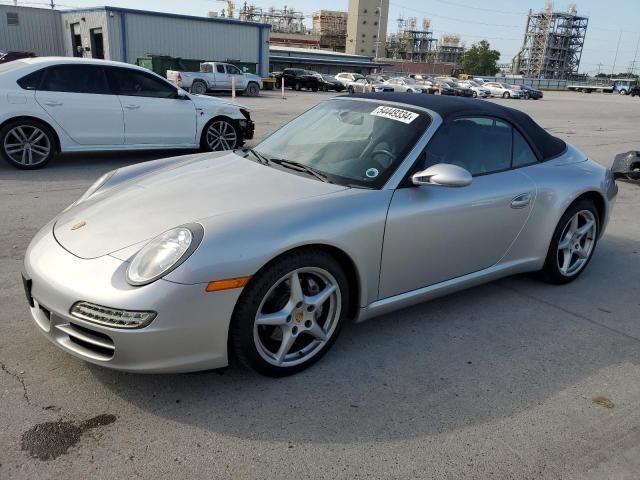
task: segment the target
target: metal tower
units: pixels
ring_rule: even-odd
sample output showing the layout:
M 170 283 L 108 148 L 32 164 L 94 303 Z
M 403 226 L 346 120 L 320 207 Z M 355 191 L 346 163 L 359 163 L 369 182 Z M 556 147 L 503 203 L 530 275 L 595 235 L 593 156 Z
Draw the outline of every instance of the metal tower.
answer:
M 535 13 L 529 11 L 523 46 L 518 55 L 514 58 L 513 71 L 528 77 L 554 79 L 568 79 L 578 73 L 588 22 L 588 17 L 578 16 L 575 5 L 570 6 L 568 12 L 554 12 L 552 2 L 548 2 L 546 10 Z

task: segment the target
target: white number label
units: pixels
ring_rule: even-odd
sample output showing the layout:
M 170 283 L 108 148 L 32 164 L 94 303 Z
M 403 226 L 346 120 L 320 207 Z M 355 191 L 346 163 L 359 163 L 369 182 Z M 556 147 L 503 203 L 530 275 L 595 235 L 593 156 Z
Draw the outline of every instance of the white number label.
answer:
M 375 110 L 371 112 L 371 115 L 394 120 L 399 121 L 403 123 L 408 124 L 412 123 L 415 119 L 419 117 L 419 114 L 409 111 L 397 108 L 384 106 L 378 106 Z

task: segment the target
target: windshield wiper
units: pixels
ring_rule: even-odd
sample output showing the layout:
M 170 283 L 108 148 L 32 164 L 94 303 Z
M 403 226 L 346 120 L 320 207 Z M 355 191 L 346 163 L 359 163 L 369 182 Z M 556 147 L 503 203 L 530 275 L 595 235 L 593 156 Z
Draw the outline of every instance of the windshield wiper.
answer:
M 271 162 L 267 157 L 256 150 L 252 148 L 246 147 L 242 149 L 243 153 L 250 153 L 254 155 L 258 160 L 261 164 L 267 165 Z
M 304 164 L 295 161 L 282 159 L 272 158 L 270 161 L 286 168 L 307 173 L 313 176 L 326 183 L 332 183 L 325 174 L 319 171 L 314 168 Z

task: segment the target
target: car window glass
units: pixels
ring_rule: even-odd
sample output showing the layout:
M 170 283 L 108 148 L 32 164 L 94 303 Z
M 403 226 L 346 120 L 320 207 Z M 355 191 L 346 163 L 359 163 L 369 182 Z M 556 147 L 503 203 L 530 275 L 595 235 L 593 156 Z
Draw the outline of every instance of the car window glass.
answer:
M 47 68 L 40 90 L 47 91 L 74 93 L 97 94 L 110 94 L 107 84 L 103 68 L 99 66 L 91 65 L 60 65 Z
M 488 117 L 462 117 L 443 124 L 426 147 L 423 162 L 422 169 L 441 163 L 454 164 L 466 169 L 474 176 L 487 174 L 506 170 L 511 167 L 512 145 L 512 127 L 505 122 Z
M 524 138 L 517 130 L 513 129 L 513 156 L 512 167 L 516 168 L 537 163 L 537 158 L 536 156 Z
M 225 69 L 224 65 L 220 64 L 218 64 L 217 63 L 216 68 L 217 73 L 225 74 Z
M 43 75 L 44 69 L 40 69 L 18 80 L 17 82 L 20 87 L 27 90 L 36 90 L 39 88 L 41 80 Z
M 161 98 L 176 98 L 177 92 L 175 88 L 161 79 L 157 78 L 150 74 L 132 69 L 120 68 L 111 68 L 109 71 L 110 78 L 113 84 L 114 89 L 118 95 Z
M 230 74 L 234 75 L 238 75 L 241 73 L 239 69 L 236 67 L 232 65 L 227 65 L 227 72 Z

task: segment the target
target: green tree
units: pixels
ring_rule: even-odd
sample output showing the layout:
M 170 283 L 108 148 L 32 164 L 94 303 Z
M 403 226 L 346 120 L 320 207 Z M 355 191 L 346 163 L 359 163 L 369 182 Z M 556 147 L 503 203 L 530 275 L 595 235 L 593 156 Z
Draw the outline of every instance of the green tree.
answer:
M 500 52 L 496 50 L 492 50 L 488 41 L 483 40 L 478 43 L 474 43 L 465 53 L 461 65 L 465 72 L 469 74 L 491 76 L 495 75 L 500 71 L 496 64 L 500 58 Z

